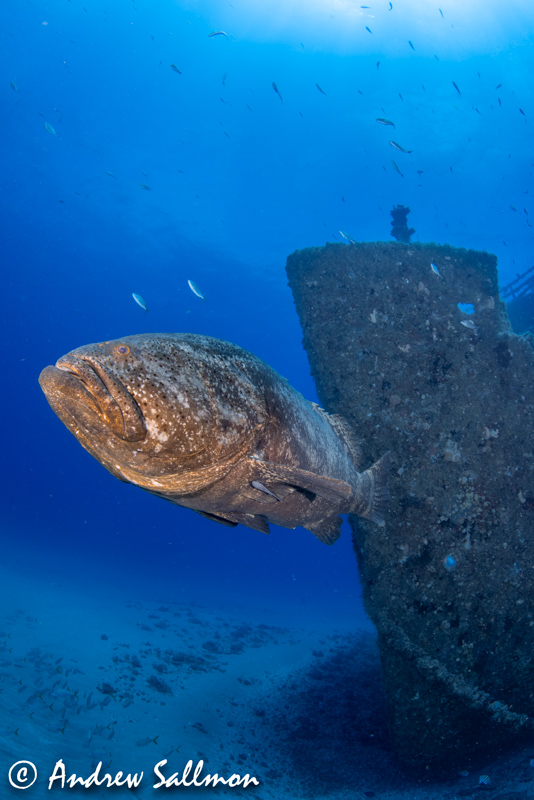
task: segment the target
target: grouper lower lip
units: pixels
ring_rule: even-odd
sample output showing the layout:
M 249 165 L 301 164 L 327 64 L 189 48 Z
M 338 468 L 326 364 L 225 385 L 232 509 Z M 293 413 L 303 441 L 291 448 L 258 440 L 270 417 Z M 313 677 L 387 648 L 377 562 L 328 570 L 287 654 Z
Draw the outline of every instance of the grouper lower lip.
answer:
M 118 378 L 95 359 L 88 357 L 81 358 L 68 354 L 57 361 L 55 367 L 49 366 L 42 371 L 39 381 L 44 392 L 55 411 L 59 413 L 56 406 L 72 406 L 69 416 L 75 416 L 75 406 L 84 402 L 101 416 L 103 421 L 116 436 L 125 441 L 132 442 L 139 441 L 145 438 L 147 432 L 143 417 L 135 400 Z

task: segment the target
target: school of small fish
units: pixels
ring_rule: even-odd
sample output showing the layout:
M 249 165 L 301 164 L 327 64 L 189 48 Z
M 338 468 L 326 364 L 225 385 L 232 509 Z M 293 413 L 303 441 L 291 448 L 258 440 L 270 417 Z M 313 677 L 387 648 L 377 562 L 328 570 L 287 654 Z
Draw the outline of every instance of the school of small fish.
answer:
M 206 34 L 210 40 L 223 39 L 229 42 L 235 38 L 222 29 L 216 29 Z M 387 140 L 390 146 L 398 152 L 406 156 L 411 155 L 415 152 L 393 140 Z M 404 162 L 402 170 L 395 160 L 391 160 L 392 168 L 397 175 L 404 178 L 405 174 L 404 170 L 408 161 L 407 171 L 411 171 L 410 166 L 411 159 Z M 375 121 L 380 125 L 386 127 L 397 128 L 395 121 L 385 116 L 376 116 Z M 200 299 L 205 300 L 204 296 L 197 286 L 192 280 L 188 280 L 189 289 Z M 361 11 L 370 11 L 370 14 L 362 15 L 374 20 L 373 29 L 378 23 L 370 5 L 360 5 Z M 284 105 L 282 93 L 277 83 L 273 80 L 270 85 L 280 101 L 280 105 Z M 59 135 L 51 123 L 45 120 L 44 125 L 45 130 L 55 138 Z M 319 82 L 315 80 L 315 88 L 323 97 L 328 98 L 328 93 Z M 180 77 L 184 71 L 175 63 L 170 63 L 170 69 Z M 462 92 L 457 82 L 451 79 L 452 86 L 457 94 L 458 98 L 462 98 Z M 135 301 L 147 312 L 146 305 L 139 295 L 133 294 Z M 138 186 L 146 192 L 152 191 L 152 187 L 147 182 L 140 182 Z M 19 92 L 19 88 L 14 79 L 9 79 L 9 86 L 15 92 Z M 407 39 L 407 45 L 415 53 L 418 49 L 411 39 Z M 118 180 L 118 176 L 114 172 L 105 170 L 105 174 L 111 178 Z M 524 118 L 528 117 L 523 107 L 516 106 L 520 115 Z M 376 33 L 369 25 L 363 25 L 363 29 L 370 34 Z M 341 237 L 352 243 L 353 239 L 340 230 Z M 436 275 L 441 276 L 436 264 L 431 264 L 431 268 Z M 478 107 L 473 105 L 472 110 L 479 115 L 483 114 Z M 502 89 L 504 83 L 500 82 L 495 85 L 495 91 Z M 424 172 L 423 168 L 415 170 L 421 181 L 421 176 Z M 222 133 L 231 141 L 231 135 L 223 128 Z M 227 73 L 225 72 L 222 79 L 222 84 L 226 86 Z M 442 9 L 438 7 L 439 14 L 444 21 L 445 17 Z M 502 107 L 502 101 L 500 96 L 496 97 L 499 107 Z M 246 107 L 250 113 L 254 111 L 251 105 L 247 103 Z M 381 62 L 376 60 L 376 70 L 380 68 Z M 393 3 L 389 2 L 389 11 L 393 11 Z M 402 93 L 398 92 L 399 99 L 404 102 Z M 468 321 L 462 323 L 467 327 L 472 328 Z M 357 93 L 363 96 L 363 92 L 357 87 Z M 526 224 L 532 228 L 531 222 L 527 219 Z M 306 46 L 301 41 L 300 45 L 304 50 Z M 304 120 L 304 115 L 299 111 L 299 116 Z M 221 97 L 221 101 L 226 104 L 228 101 Z M 453 167 L 449 165 L 449 171 L 453 173 Z M 438 55 L 434 53 L 434 58 L 439 61 Z M 422 89 L 426 91 L 425 86 L 421 83 Z M 176 170 L 184 175 L 183 170 Z M 528 210 L 524 210 L 528 218 Z M 343 195 L 341 200 L 346 201 Z M 480 72 L 477 76 L 480 80 Z M 382 113 L 387 109 L 381 109 Z M 43 21 L 43 25 L 48 24 Z M 509 206 L 514 210 L 514 206 Z M 418 186 L 423 185 L 419 182 Z

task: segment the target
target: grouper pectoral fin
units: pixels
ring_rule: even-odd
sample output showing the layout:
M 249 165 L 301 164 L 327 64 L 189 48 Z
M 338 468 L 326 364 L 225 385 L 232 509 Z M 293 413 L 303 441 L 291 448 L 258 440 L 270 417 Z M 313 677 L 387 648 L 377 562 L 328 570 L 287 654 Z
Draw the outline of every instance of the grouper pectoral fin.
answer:
M 284 465 L 263 461 L 252 457 L 254 467 L 255 477 L 268 486 L 276 483 L 289 485 L 315 494 L 335 503 L 351 501 L 352 493 L 352 488 L 347 482 L 340 480 L 323 476 L 304 470 Z M 277 495 L 279 490 L 275 490 Z
M 263 504 L 267 506 L 276 504 L 278 500 L 251 486 L 246 486 L 239 489 L 239 500 L 251 500 L 257 503 Z
M 322 520 L 312 525 L 307 525 L 306 529 L 313 533 L 322 543 L 329 545 L 334 544 L 340 536 L 342 519 L 341 517 L 337 516 Z

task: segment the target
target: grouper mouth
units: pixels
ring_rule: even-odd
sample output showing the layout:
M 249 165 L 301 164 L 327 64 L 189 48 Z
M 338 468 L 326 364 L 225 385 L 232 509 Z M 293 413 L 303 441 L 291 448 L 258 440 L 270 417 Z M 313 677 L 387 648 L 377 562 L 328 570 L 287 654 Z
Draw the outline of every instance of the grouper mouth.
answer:
M 80 405 L 98 415 L 119 439 L 129 442 L 136 442 L 145 438 L 147 431 L 142 414 L 135 400 L 120 380 L 109 370 L 95 359 L 89 356 L 78 356 L 67 354 L 59 359 L 54 366 L 48 366 L 40 373 L 39 382 L 52 408 L 65 424 L 70 427 L 68 420 L 76 420 L 76 410 Z

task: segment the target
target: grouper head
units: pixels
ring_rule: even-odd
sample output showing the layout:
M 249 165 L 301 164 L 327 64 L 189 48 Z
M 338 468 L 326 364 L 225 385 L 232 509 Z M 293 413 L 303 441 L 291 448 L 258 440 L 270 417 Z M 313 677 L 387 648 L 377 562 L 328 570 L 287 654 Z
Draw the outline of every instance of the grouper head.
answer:
M 199 490 L 223 476 L 232 465 L 247 453 L 265 423 L 266 413 L 263 399 L 246 376 L 225 352 L 217 352 L 217 340 L 189 334 L 144 334 L 78 347 L 41 372 L 39 382 L 52 409 L 83 446 L 115 476 L 155 493 L 180 495 Z

